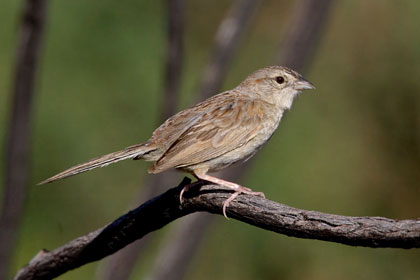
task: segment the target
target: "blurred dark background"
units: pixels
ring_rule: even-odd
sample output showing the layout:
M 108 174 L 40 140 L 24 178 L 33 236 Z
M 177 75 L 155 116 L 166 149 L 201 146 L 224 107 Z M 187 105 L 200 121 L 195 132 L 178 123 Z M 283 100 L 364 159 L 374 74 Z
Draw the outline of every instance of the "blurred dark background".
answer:
M 411 219 L 420 217 L 420 35 L 420 2 L 415 0 L 360 0 L 356 1 L 335 1 L 311 64 L 304 75 L 317 86 L 316 91 L 300 96 L 272 139 L 259 153 L 252 169 L 243 184 L 263 193 L 270 199 L 300 208 L 353 216 L 383 216 L 396 219 Z M 36 183 L 76 163 L 146 140 L 159 122 L 162 99 L 167 17 L 163 1 L 95 1 L 48 1 L 48 13 L 44 40 L 36 79 L 28 195 L 11 270 L 13 274 L 43 248 L 52 249 L 102 226 L 129 210 L 141 184 L 147 176 L 148 163 L 128 161 L 46 186 L 36 187 Z M 206 234 L 186 275 L 187 279 L 420 279 L 419 250 L 355 248 L 327 242 L 289 238 L 218 216 L 215 224 Z M 223 90 L 232 88 L 254 70 L 272 64 L 280 49 L 282 35 L 286 34 L 294 1 L 265 0 L 261 4 L 238 49 L 223 86 Z M 185 50 L 178 110 L 194 104 L 201 71 L 207 62 L 215 31 L 233 1 L 185 1 Z M 23 1 L 0 0 L 0 145 L 5 147 L 5 134 L 9 118 L 18 25 L 22 10 Z M 131 279 L 141 279 L 148 275 L 166 231 L 170 230 L 172 225 L 152 234 L 159 236 L 136 266 Z M 94 279 L 100 261 L 64 274 L 58 279 Z M 0 160 L 0 177 L 4 177 L 5 163 Z

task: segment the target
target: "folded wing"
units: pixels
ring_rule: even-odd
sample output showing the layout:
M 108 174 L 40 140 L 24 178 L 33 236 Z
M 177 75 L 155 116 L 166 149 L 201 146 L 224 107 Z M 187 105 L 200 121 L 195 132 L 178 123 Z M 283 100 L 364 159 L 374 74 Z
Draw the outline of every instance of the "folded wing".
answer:
M 213 159 L 238 148 L 250 141 L 258 132 L 263 120 L 263 103 L 250 99 L 237 99 L 233 97 L 218 104 L 217 103 L 205 113 L 192 125 L 179 136 L 162 156 L 148 171 L 152 173 L 158 173 L 170 168 L 176 168 L 185 167 Z

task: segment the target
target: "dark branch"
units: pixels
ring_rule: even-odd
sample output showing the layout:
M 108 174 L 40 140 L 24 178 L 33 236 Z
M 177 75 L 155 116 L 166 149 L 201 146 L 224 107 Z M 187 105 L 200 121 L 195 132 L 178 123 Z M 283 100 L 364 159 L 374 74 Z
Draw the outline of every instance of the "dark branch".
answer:
M 76 239 L 63 246 L 51 252 L 42 251 L 25 267 L 19 271 L 15 279 L 49 279 L 59 276 L 67 271 L 106 257 L 151 232 L 161 228 L 174 220 L 191 213 L 202 211 L 221 215 L 223 202 L 230 196 L 230 192 L 215 185 L 206 184 L 196 185 L 186 193 L 184 202 L 180 206 L 179 199 L 179 193 L 183 186 L 190 183 L 189 179 L 185 178 L 181 184 L 154 198 L 119 218 L 108 226 Z M 379 217 L 348 217 L 298 209 L 255 196 L 242 195 L 230 204 L 227 212 L 228 216 L 260 228 L 295 237 L 321 240 L 345 244 L 353 246 L 405 248 L 420 248 L 420 219 L 414 220 L 395 220 Z
M 8 278 L 8 271 L 10 262 L 14 249 L 18 229 L 22 215 L 26 194 L 26 188 L 28 172 L 29 152 L 31 133 L 31 121 L 33 108 L 32 107 L 34 92 L 35 77 L 43 32 L 44 28 L 46 4 L 44 0 L 26 0 L 24 6 L 24 12 L 21 21 L 17 40 L 15 73 L 13 85 L 12 107 L 7 134 L 5 150 L 5 178 L 4 191 L 0 220 L 0 279 L 4 279 Z
M 107 280 L 112 280 L 116 279 L 121 280 L 129 279 L 132 272 L 138 262 L 143 256 L 152 240 L 156 237 L 153 235 L 148 235 L 134 243 L 131 244 L 110 257 L 99 265 L 96 275 L 96 279 Z M 175 171 L 171 171 L 159 174 L 156 176 L 149 176 L 146 181 L 139 190 L 138 196 L 134 205 L 138 205 L 147 199 L 158 195 L 166 189 L 165 186 L 170 185 L 179 178 Z

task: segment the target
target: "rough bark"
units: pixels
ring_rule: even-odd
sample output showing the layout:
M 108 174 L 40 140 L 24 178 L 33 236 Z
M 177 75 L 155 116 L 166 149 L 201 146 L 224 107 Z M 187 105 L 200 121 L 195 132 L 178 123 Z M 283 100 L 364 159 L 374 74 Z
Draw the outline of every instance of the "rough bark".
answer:
M 185 185 L 190 184 L 190 179 L 184 178 L 180 185 L 148 201 L 124 215 L 105 227 L 71 241 L 67 244 L 50 252 L 43 250 L 26 266 L 20 270 L 14 279 L 51 279 L 80 266 L 103 258 L 119 250 L 127 245 L 151 232 L 159 229 L 171 222 L 186 215 L 197 212 L 206 212 L 222 215 L 223 202 L 229 197 L 231 192 L 218 186 L 203 182 L 195 183 L 185 195 L 183 203 L 179 203 L 179 195 L 181 190 Z M 268 230 L 289 236 L 300 238 L 315 239 L 355 246 L 360 246 L 376 248 L 420 248 L 420 219 L 412 220 L 396 220 L 380 217 L 357 217 L 343 216 L 299 209 L 255 196 L 241 195 L 231 203 L 227 210 L 228 217 Z
M 99 266 L 96 275 L 96 279 L 107 280 L 112 280 L 116 279 L 121 280 L 129 279 L 131 274 L 137 263 L 141 259 L 154 237 L 153 235 L 148 235 L 143 238 L 133 243 L 112 255 L 109 259 L 103 261 Z M 174 181 L 178 180 L 179 176 L 174 171 L 170 172 L 166 172 L 163 174 L 157 174 L 157 176 L 150 176 L 147 181 L 143 183 L 136 200 L 136 204 L 132 205 L 138 205 L 149 198 L 154 197 L 165 190 L 165 186 L 171 185 Z

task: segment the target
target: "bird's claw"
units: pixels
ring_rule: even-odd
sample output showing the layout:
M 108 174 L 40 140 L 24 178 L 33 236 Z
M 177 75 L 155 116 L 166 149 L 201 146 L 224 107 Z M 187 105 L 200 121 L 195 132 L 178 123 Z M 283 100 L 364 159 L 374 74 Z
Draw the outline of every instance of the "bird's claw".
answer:
M 223 204 L 223 206 L 222 211 L 225 218 L 229 220 L 228 216 L 227 218 L 226 210 L 227 208 L 230 204 L 238 195 L 242 193 L 250 195 L 258 196 L 264 198 L 265 198 L 265 194 L 262 192 L 253 192 L 251 189 L 247 188 L 244 187 L 243 189 L 235 191 Z

